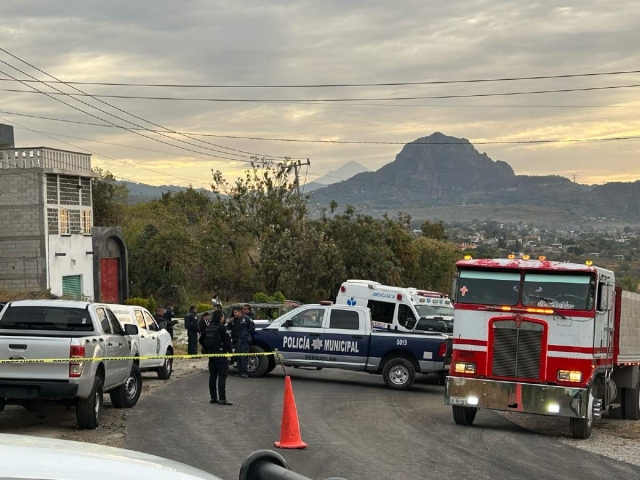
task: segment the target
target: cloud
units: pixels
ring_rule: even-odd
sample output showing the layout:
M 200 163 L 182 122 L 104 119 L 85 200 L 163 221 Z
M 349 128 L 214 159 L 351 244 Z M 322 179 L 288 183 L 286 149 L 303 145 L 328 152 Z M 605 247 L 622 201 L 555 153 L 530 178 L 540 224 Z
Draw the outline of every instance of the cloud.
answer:
M 487 78 L 630 69 L 640 66 L 639 2 L 618 2 L 615 7 L 597 0 L 569 1 L 555 8 L 550 2 L 527 2 L 470 0 L 445 2 L 358 0 L 244 2 L 197 0 L 174 2 L 166 0 L 68 1 L 3 0 L 0 4 L 0 24 L 4 48 L 65 80 L 167 83 L 280 84 L 416 81 L 428 79 Z M 411 106 L 253 104 L 245 103 L 169 102 L 113 99 L 107 101 L 136 115 L 175 130 L 243 136 L 371 140 L 410 141 L 437 131 L 474 140 L 518 140 L 534 138 L 581 138 L 639 132 L 640 88 L 605 91 L 525 96 L 389 103 Z M 217 158 L 209 149 L 198 155 L 178 147 L 197 149 L 183 143 L 173 148 L 122 130 L 10 117 L 28 128 L 85 139 L 60 138 L 98 153 L 93 157 L 105 167 L 148 183 L 187 184 L 185 178 L 208 179 L 210 168 L 219 168 L 228 176 L 238 175 L 244 164 Z M 237 98 L 286 98 L 369 97 L 459 94 L 566 88 L 640 83 L 639 74 L 615 77 L 476 84 L 356 89 L 221 89 L 205 90 L 80 87 L 90 92 Z M 580 170 L 579 181 L 599 181 L 604 178 L 636 178 L 639 141 L 530 146 L 500 145 L 477 146 L 495 159 L 507 160 L 519 174 L 567 174 Z M 402 146 L 305 144 L 202 138 L 215 144 L 259 154 L 311 158 L 309 181 L 352 159 L 374 170 L 393 159 Z M 1 109 L 85 121 L 98 121 L 46 97 L 0 92 Z M 21 129 L 16 133 L 21 146 L 56 142 Z M 157 128 L 90 100 L 86 101 L 139 125 Z M 105 157 L 109 156 L 162 172 L 158 173 L 128 167 Z M 92 109 L 93 114 L 122 125 L 133 126 Z M 0 59 L 18 67 L 20 63 L 2 54 Z M 0 70 L 23 77 L 1 63 Z M 600 105 L 618 105 L 610 108 L 579 108 Z M 194 142 L 212 150 L 220 147 Z M 12 85 L 0 81 L 0 89 Z

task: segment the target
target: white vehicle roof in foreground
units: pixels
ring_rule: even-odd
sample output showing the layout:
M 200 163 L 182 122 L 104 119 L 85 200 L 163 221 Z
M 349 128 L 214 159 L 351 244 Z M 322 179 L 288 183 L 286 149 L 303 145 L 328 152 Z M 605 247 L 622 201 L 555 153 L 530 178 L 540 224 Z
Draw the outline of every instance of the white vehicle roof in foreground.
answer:
M 82 301 L 64 300 L 58 300 L 52 299 L 50 300 L 22 300 L 10 302 L 12 306 L 19 306 L 23 307 L 36 306 L 45 306 L 65 308 L 80 308 L 85 309 L 89 305 L 91 305 L 91 302 Z
M 215 476 L 190 466 L 162 458 L 137 452 L 99 445 L 62 440 L 16 435 L 0 434 L 0 464 L 2 468 L 1 476 L 5 478 L 20 479 L 71 480 L 192 480 L 196 479 L 213 480 L 221 480 Z

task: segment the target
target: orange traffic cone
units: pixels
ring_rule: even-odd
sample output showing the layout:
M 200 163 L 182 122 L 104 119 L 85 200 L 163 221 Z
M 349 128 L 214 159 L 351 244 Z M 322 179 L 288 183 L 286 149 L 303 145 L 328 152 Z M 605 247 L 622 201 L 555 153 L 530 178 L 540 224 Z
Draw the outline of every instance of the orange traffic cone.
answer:
M 285 386 L 283 412 L 281 426 L 280 441 L 274 443 L 275 447 L 285 449 L 306 449 L 308 445 L 302 441 L 300 431 L 297 410 L 290 377 L 287 375 L 285 378 Z

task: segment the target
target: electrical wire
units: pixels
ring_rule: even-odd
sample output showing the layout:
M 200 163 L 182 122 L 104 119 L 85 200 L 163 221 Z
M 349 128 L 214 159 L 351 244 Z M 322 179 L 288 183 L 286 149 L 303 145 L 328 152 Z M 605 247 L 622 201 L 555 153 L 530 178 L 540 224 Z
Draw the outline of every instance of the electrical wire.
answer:
M 58 83 L 70 85 L 113 86 L 140 87 L 181 88 L 272 88 L 335 88 L 368 87 L 411 86 L 453 84 L 476 83 L 505 82 L 573 78 L 623 75 L 640 73 L 640 70 L 625 70 L 621 71 L 595 72 L 572 74 L 546 75 L 515 77 L 506 77 L 471 79 L 441 80 L 409 81 L 373 83 L 298 84 L 272 85 L 258 84 L 236 85 L 214 84 L 164 84 L 142 83 L 112 82 L 95 82 L 65 81 L 57 80 L 53 82 L 49 81 L 45 83 Z M 33 80 L 23 80 L 28 83 Z M 8 79 L 0 79 L 6 81 Z
M 241 153 L 241 154 L 226 152 L 206 147 L 182 140 L 174 138 L 161 132 L 155 131 L 155 133 L 179 142 L 199 148 L 229 155 L 250 158 L 254 156 L 260 156 L 274 158 L 288 158 L 286 157 L 274 157 L 262 154 L 243 151 L 216 144 L 208 141 L 195 138 L 194 140 L 198 142 Z M 89 94 L 93 99 L 118 111 L 137 119 L 162 129 L 169 133 L 178 134 L 186 138 L 192 138 L 187 135 L 179 133 L 136 115 Z M 0 51 L 19 61 L 41 73 L 53 79 L 57 82 L 63 82 L 59 79 L 23 59 L 0 47 Z M 90 106 L 106 114 L 140 128 L 150 131 L 149 129 L 130 121 L 86 103 L 76 99 L 82 103 Z M 23 72 L 3 61 L 1 62 L 30 77 L 35 81 L 42 83 L 44 82 L 34 77 Z M 66 85 L 83 95 L 87 95 L 85 92 L 72 85 Z M 60 93 L 61 90 L 51 87 Z
M 560 93 L 595 91 L 638 88 L 640 84 L 629 84 L 625 85 L 619 85 L 592 87 L 540 90 L 513 92 L 494 92 L 490 93 L 435 95 L 425 96 L 354 98 L 297 99 L 264 99 L 250 98 L 246 99 L 238 98 L 181 97 L 149 96 L 106 94 L 65 93 L 47 92 L 51 95 L 63 95 L 73 97 L 109 98 L 149 100 L 227 103 L 241 103 L 298 104 L 302 103 L 311 104 L 339 103 L 363 101 L 368 102 L 402 101 L 432 99 L 473 98 L 498 97 Z M 12 89 L 0 89 L 0 91 L 19 93 L 37 93 L 39 92 Z
M 262 141 L 279 142 L 308 143 L 341 144 L 384 145 L 403 145 L 407 146 L 418 145 L 464 145 L 525 144 L 529 144 L 593 142 L 621 140 L 631 140 L 640 138 L 640 136 L 620 136 L 604 138 L 550 139 L 531 139 L 525 140 L 503 141 L 494 140 L 486 141 L 452 142 L 429 142 L 373 141 L 337 140 L 307 139 L 300 139 L 273 137 L 242 136 L 205 133 L 189 132 L 188 135 L 195 136 Z M 14 112 L 0 111 L 0 113 L 31 118 L 53 121 L 75 124 L 111 128 L 118 128 L 117 126 L 105 124 L 78 121 L 34 115 L 24 114 Z M 288 157 L 291 159 L 300 159 L 293 157 Z M 138 147 L 127 147 L 130 148 L 140 148 Z

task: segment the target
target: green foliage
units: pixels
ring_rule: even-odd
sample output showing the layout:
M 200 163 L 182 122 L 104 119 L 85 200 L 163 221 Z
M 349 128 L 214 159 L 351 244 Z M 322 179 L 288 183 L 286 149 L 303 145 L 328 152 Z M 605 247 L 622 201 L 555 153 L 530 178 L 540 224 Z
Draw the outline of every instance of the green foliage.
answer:
M 164 194 L 161 199 L 126 207 L 123 228 L 129 251 L 129 270 L 132 287 L 130 301 L 148 308 L 153 298 L 161 299 L 161 305 L 173 304 L 177 312 L 185 312 L 191 303 L 204 310 L 212 308 L 208 303 L 197 304 L 198 299 L 217 297 L 223 300 L 252 298 L 260 302 L 284 302 L 286 297 L 308 302 L 335 298 L 340 285 L 346 278 L 362 278 L 393 285 L 402 285 L 448 291 L 451 276 L 461 253 L 453 243 L 447 242 L 442 222 L 422 224 L 424 236 L 416 240 L 411 233 L 411 217 L 403 214 L 393 217 L 376 218 L 358 212 L 348 204 L 340 213 L 335 202 L 318 219 L 312 220 L 307 217 L 308 199 L 295 191 L 290 165 L 259 162 L 234 183 L 227 183 L 219 172 L 214 173 L 213 188 L 217 197 L 190 188 L 182 192 Z
M 134 297 L 126 300 L 125 299 L 125 304 L 127 305 L 138 306 L 146 309 L 150 311 L 151 311 L 149 307 L 149 299 L 140 297 Z
M 445 231 L 445 227 L 443 221 L 433 222 L 429 221 L 431 220 L 427 220 L 422 224 L 421 229 L 423 237 L 432 239 L 437 240 L 446 240 L 447 236 Z
M 636 277 L 626 276 L 619 279 L 619 286 L 624 290 L 632 292 L 637 292 L 638 288 L 640 284 L 640 279 Z
M 212 304 L 203 302 L 199 302 L 195 304 L 195 305 L 197 309 L 197 312 L 203 312 L 207 311 L 212 310 Z
M 270 296 L 262 292 L 259 292 L 254 295 L 255 302 L 260 303 L 284 303 L 286 299 L 282 292 L 278 291 L 273 295 Z
M 92 170 L 99 177 L 92 179 L 93 224 L 97 226 L 120 226 L 124 224 L 126 215 L 128 198 L 129 193 L 126 186 L 117 184 L 115 177 L 109 172 L 97 167 Z
M 148 308 L 146 308 L 150 311 L 148 312 L 155 313 L 157 306 L 156 302 L 153 296 L 150 296 L 148 300 Z

